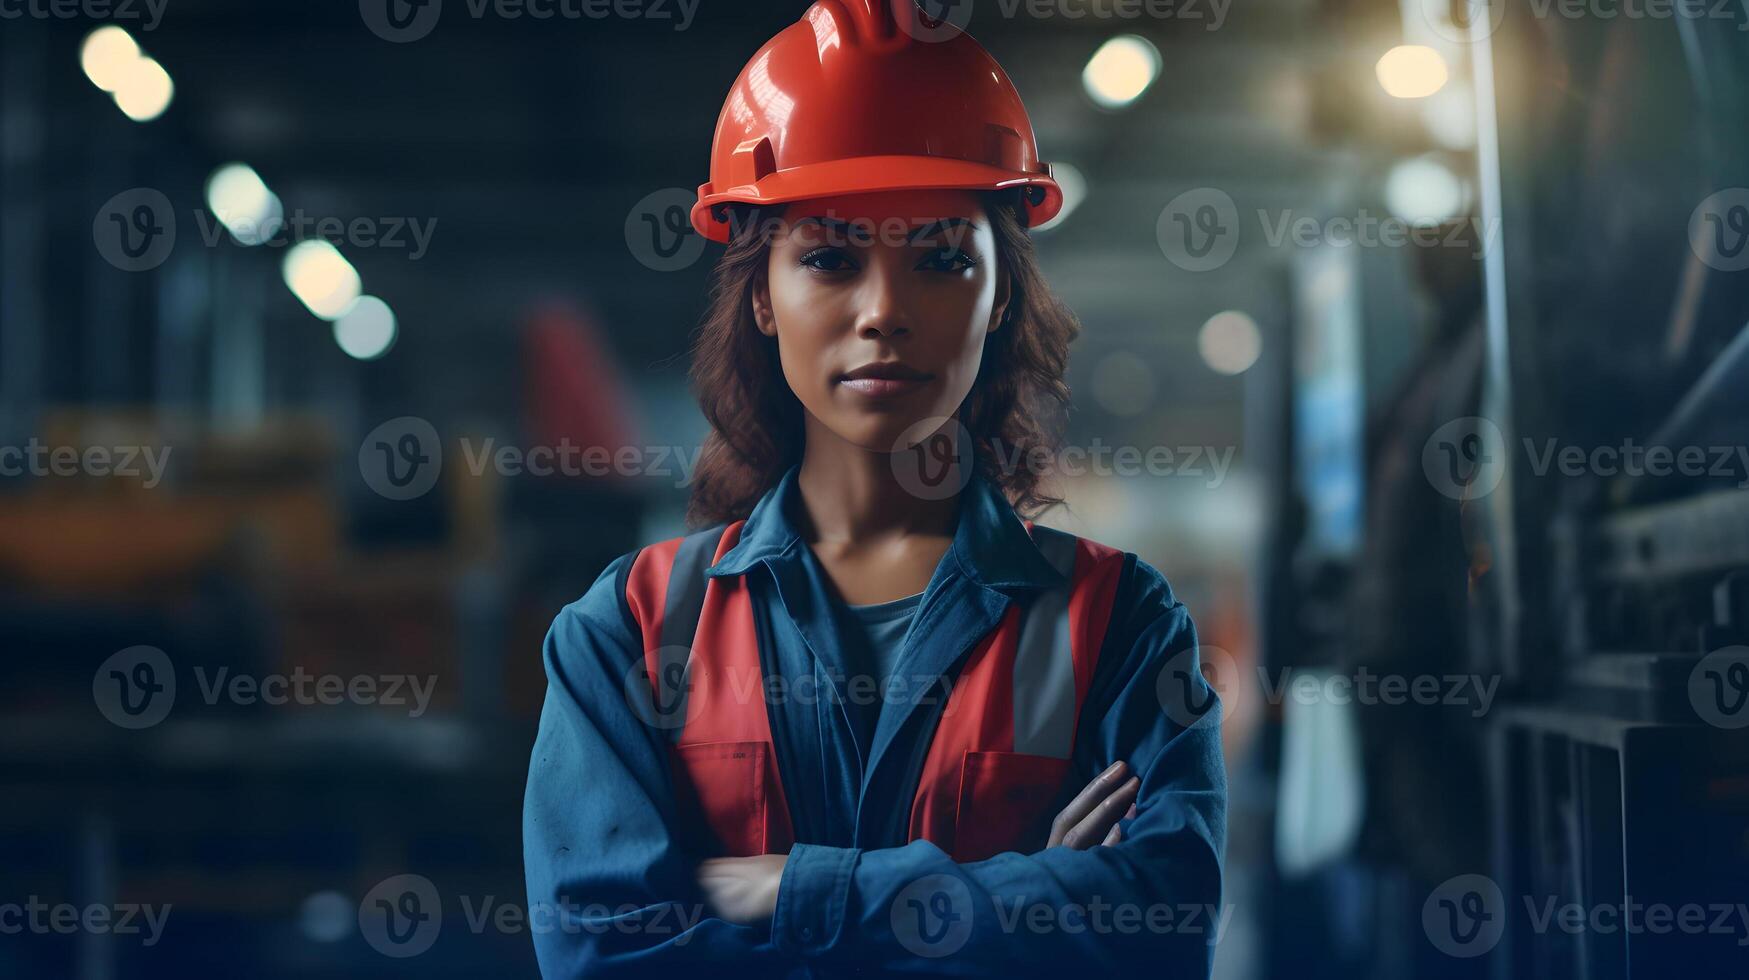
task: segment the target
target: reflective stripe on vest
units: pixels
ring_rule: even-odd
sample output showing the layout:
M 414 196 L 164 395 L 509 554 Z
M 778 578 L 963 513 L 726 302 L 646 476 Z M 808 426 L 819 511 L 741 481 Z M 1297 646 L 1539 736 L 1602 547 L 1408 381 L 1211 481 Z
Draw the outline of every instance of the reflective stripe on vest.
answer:
M 930 742 L 909 819 L 909 840 L 928 839 L 960 861 L 980 860 L 1008 850 L 1035 850 L 1043 845 L 1052 804 L 1070 776 L 1075 733 L 1113 605 L 1124 553 L 1077 536 L 1024 522 L 1046 560 L 1070 578 L 1066 585 L 1011 604 L 995 627 L 974 645 L 953 685 Z M 653 682 L 657 715 L 673 735 L 674 776 L 687 836 L 703 853 L 736 856 L 787 852 L 795 840 L 778 769 L 746 576 L 707 577 L 702 573 L 736 545 L 744 521 L 648 546 L 633 560 L 626 599 L 643 632 L 646 671 Z
M 1071 578 L 1066 587 L 1042 591 L 1023 612 L 1020 603 L 1011 604 L 996 627 L 979 642 L 958 676 L 931 742 L 911 812 L 910 839 L 931 839 L 960 862 L 980 860 L 1008 850 L 1036 850 L 1044 844 L 1052 804 L 1070 775 L 1075 730 L 1108 624 L 1123 553 L 1070 534 L 1025 523 L 1046 559 Z
M 736 856 L 787 852 L 795 841 L 776 763 L 755 628 L 744 575 L 707 579 L 703 572 L 736 545 L 744 521 L 652 545 L 635 559 L 627 581 L 628 603 L 644 634 L 646 672 L 653 681 L 657 715 L 672 734 L 671 765 L 682 818 L 681 838 L 703 853 Z

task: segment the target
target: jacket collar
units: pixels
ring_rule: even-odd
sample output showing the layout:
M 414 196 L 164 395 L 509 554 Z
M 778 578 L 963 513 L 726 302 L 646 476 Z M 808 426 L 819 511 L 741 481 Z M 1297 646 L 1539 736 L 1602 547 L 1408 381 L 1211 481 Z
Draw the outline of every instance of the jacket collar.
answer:
M 990 588 L 1050 588 L 1068 581 L 1043 555 L 999 487 L 991 483 L 972 465 L 972 476 L 961 492 L 961 513 L 950 552 L 960 568 L 972 581 Z M 706 572 L 707 576 L 740 575 L 762 561 L 781 563 L 798 560 L 804 545 L 792 517 L 800 503 L 798 462 L 759 500 L 749 515 L 736 545 Z

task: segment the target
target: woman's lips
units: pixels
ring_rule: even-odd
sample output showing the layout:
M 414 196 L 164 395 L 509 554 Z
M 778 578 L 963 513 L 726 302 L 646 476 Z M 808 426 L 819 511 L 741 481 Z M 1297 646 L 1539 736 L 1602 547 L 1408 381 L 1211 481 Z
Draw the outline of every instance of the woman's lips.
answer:
M 907 394 L 926 385 L 929 379 L 925 378 L 858 378 L 840 380 L 839 384 L 861 395 L 874 398 L 888 398 Z

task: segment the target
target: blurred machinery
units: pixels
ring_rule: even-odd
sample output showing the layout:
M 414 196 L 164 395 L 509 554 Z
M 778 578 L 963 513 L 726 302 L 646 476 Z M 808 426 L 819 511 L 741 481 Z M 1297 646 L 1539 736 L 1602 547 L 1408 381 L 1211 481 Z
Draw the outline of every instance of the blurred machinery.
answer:
M 1477 108 L 1475 261 L 1427 250 L 1417 277 L 1434 304 L 1433 329 L 1417 358 L 1378 387 L 1370 365 L 1331 347 L 1356 342 L 1311 289 L 1296 308 L 1289 430 L 1267 635 L 1275 666 L 1326 664 L 1498 680 L 1499 696 L 1488 712 L 1359 710 L 1369 808 L 1354 858 L 1281 883 L 1272 965 L 1285 975 L 1616 978 L 1739 974 L 1749 963 L 1735 909 L 1749 889 L 1749 489 L 1749 287 L 1737 257 L 1749 241 L 1748 22 L 1742 10 L 1654 19 L 1542 15 L 1523 3 L 1482 6 L 1467 41 Z M 1365 430 L 1320 392 L 1355 371 L 1381 390 Z M 1646 909 L 1703 914 L 1706 930 L 1649 925 Z M 1537 914 L 1568 906 L 1615 915 L 1570 929 Z M 1307 912 L 1298 899 L 1339 899 L 1343 904 Z M 1367 319 L 1364 347 L 1378 349 Z
M 1479 581 L 1473 639 L 1482 662 L 1508 676 L 1514 704 L 1491 725 L 1490 778 L 1497 877 L 1506 896 L 1549 895 L 1584 906 L 1717 907 L 1749 895 L 1749 677 L 1744 579 L 1749 566 L 1749 338 L 1749 282 L 1736 263 L 1749 223 L 1749 133 L 1740 125 L 1749 101 L 1749 11 L 1713 9 L 1708 16 L 1677 16 L 1660 23 L 1508 16 L 1486 46 L 1498 138 L 1484 172 L 1484 212 L 1501 220 L 1502 236 L 1486 260 L 1489 346 L 1482 415 L 1498 420 L 1508 452 L 1500 486 L 1484 500 L 1484 539 L 1494 564 Z M 1741 928 L 1660 931 L 1643 922 L 1640 930 L 1507 931 L 1498 956 L 1501 975 L 1594 978 L 1727 974 L 1749 967 Z M 1543 469 L 1550 446 L 1589 463 L 1579 479 Z

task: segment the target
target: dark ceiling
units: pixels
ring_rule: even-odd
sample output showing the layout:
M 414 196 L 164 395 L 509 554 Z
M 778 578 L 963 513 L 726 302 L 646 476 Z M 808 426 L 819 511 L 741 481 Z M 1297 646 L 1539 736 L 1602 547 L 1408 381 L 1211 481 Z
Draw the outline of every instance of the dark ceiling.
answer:
M 599 314 L 631 379 L 660 389 L 683 383 L 685 338 L 702 308 L 710 256 L 679 272 L 651 272 L 626 249 L 623 228 L 633 203 L 661 187 L 693 188 L 704 178 L 710 133 L 728 85 L 757 46 L 800 14 L 806 4 L 703 1 L 687 31 L 670 21 L 473 17 L 468 0 L 450 0 L 434 31 L 414 43 L 391 44 L 366 29 L 356 3 L 170 1 L 160 26 L 135 35 L 176 79 L 176 102 L 164 117 L 140 127 L 126 121 L 77 72 L 78 25 L 53 25 L 42 70 L 73 118 L 88 119 L 91 153 L 112 139 L 175 159 L 196 193 L 206 171 L 230 159 L 252 164 L 292 211 L 341 216 L 404 217 L 436 222 L 429 253 L 417 261 L 389 249 L 349 253 L 370 291 L 391 300 L 404 331 L 393 356 L 371 367 L 373 387 L 415 399 L 432 388 L 502 387 L 514 365 L 500 338 L 534 300 L 553 295 L 583 297 Z M 1155 242 L 1155 222 L 1165 202 L 1191 187 L 1220 186 L 1245 208 L 1309 207 L 1358 164 L 1356 154 L 1320 130 L 1331 71 L 1370 71 L 1372 40 L 1313 0 L 1234 3 L 1219 30 L 1209 30 L 1210 0 L 1180 5 L 1186 16 L 1168 19 L 1004 15 L 1006 0 L 976 4 L 970 27 L 1014 77 L 1030 107 L 1045 159 L 1070 161 L 1088 176 L 1090 195 L 1069 221 L 1039 236 L 1046 272 L 1088 328 L 1075 353 L 1073 383 L 1109 351 L 1133 352 L 1153 369 L 1162 403 L 1149 413 L 1235 433 L 1240 381 L 1210 372 L 1196 355 L 1196 330 L 1211 313 L 1238 305 L 1269 327 L 1284 319 L 1284 256 L 1252 241 L 1220 272 L 1188 274 L 1167 263 Z M 1124 112 L 1103 112 L 1082 93 L 1080 71 L 1100 42 L 1123 31 L 1148 36 L 1163 52 L 1164 72 L 1151 90 Z M 282 288 L 269 310 L 290 318 L 304 315 Z

